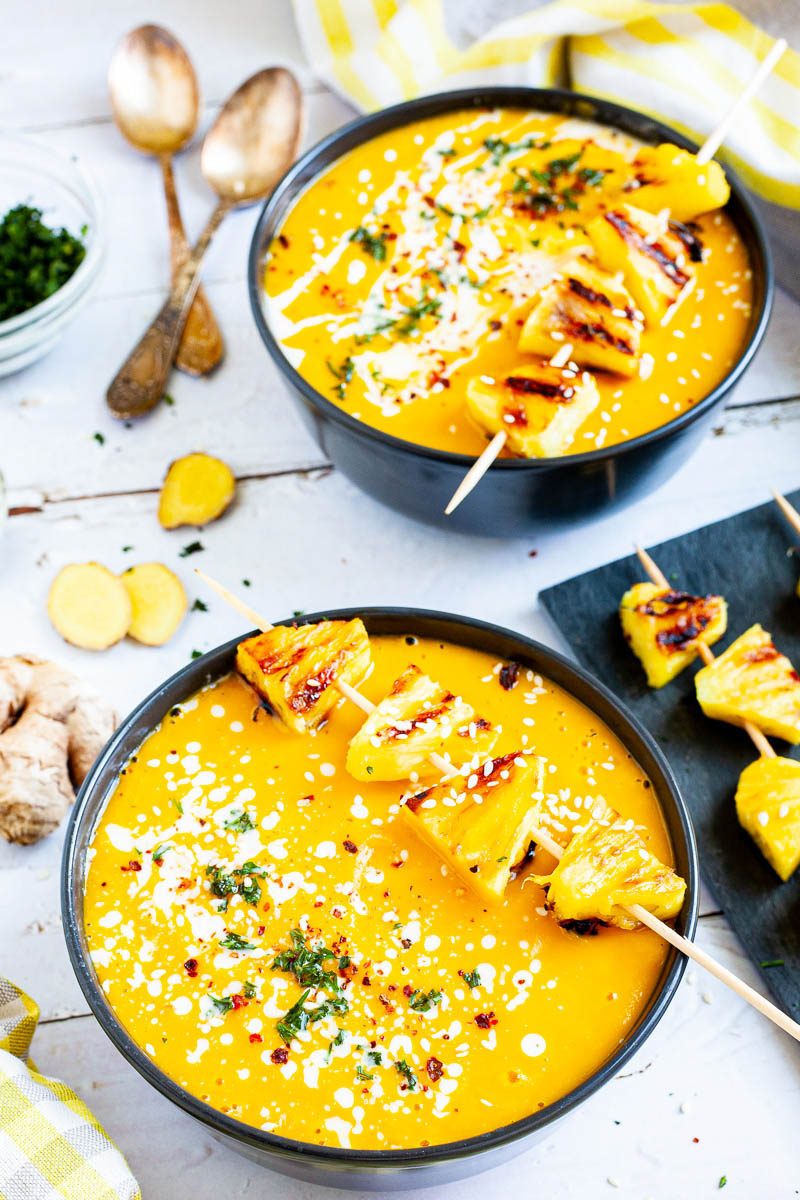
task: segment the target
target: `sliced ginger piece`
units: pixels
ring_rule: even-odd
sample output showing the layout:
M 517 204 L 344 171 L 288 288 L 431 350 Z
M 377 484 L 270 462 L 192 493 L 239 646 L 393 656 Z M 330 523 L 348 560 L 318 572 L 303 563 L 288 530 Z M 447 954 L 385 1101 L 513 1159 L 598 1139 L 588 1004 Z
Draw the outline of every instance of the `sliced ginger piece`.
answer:
M 51 833 L 59 825 L 74 797 L 74 788 L 80 785 L 115 727 L 114 712 L 88 684 L 53 663 L 32 656 L 20 655 L 12 658 L 0 658 L 0 836 L 11 842 L 28 845 Z
M 57 632 L 69 643 L 85 649 L 102 650 L 113 645 L 124 637 L 130 626 L 133 614 L 130 596 L 120 578 L 97 562 L 66 565 L 56 576 L 51 586 L 48 599 L 48 615 Z
M 152 562 L 135 565 L 128 569 L 120 577 L 129 594 L 132 608 L 132 618 L 127 634 L 135 640 L 146 645 L 159 646 L 167 642 L 177 630 L 187 610 L 187 599 L 182 583 L 174 573 L 162 563 Z
M 235 478 L 230 468 L 221 460 L 204 453 L 192 453 L 176 460 L 170 465 L 161 490 L 158 514 L 160 524 L 166 529 L 173 529 L 183 525 L 204 526 L 222 515 L 232 502 L 235 491 Z

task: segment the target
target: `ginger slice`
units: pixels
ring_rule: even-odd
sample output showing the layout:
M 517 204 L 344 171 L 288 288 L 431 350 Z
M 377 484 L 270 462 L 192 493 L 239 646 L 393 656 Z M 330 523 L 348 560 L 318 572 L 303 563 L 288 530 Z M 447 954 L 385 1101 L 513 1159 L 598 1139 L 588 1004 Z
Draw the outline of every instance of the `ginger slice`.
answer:
M 203 526 L 220 517 L 233 501 L 235 490 L 235 478 L 230 468 L 221 460 L 204 453 L 193 453 L 177 459 L 170 465 L 161 490 L 158 513 L 159 523 L 166 529 L 173 529 L 183 525 Z
M 58 826 L 74 798 L 73 786 L 79 787 L 116 725 L 113 711 L 89 684 L 52 663 L 32 656 L 20 655 L 13 658 L 0 658 L 0 836 L 13 843 L 30 844 L 52 832 Z
M 127 589 L 118 577 L 97 562 L 65 565 L 53 580 L 48 597 L 48 614 L 55 629 L 67 642 L 82 648 L 94 650 L 106 649 L 123 638 L 129 629 L 132 617 L 132 605 Z
M 146 645 L 159 646 L 167 642 L 177 630 L 187 610 L 187 599 L 182 583 L 174 573 L 162 563 L 151 562 L 139 564 L 128 569 L 120 577 L 129 595 L 132 608 L 132 618 L 127 632 L 131 638 Z

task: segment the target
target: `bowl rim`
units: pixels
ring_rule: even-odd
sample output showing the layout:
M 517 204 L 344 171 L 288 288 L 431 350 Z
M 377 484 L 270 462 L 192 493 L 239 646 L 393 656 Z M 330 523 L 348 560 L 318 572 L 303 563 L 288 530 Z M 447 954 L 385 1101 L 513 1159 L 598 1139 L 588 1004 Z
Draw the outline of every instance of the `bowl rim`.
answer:
M 52 164 L 51 177 L 57 178 L 63 187 L 77 182 L 85 191 L 85 196 L 77 195 L 76 199 L 87 212 L 90 237 L 84 244 L 86 252 L 83 259 L 69 279 L 50 296 L 13 317 L 0 322 L 0 341 L 34 325 L 45 325 L 56 319 L 81 299 L 94 280 L 103 258 L 105 247 L 105 209 L 102 197 L 92 175 L 85 167 L 77 155 L 70 155 L 33 139 L 0 130 L 0 154 L 7 143 L 33 152 Z M 35 174 L 44 174 L 44 168 L 37 170 L 33 168 Z
M 671 1003 L 686 967 L 687 959 L 670 946 L 658 982 L 637 1022 L 618 1049 L 582 1083 L 545 1108 L 485 1133 L 433 1146 L 388 1150 L 362 1150 L 317 1145 L 272 1133 L 232 1118 L 193 1096 L 159 1068 L 132 1039 L 104 995 L 82 943 L 82 902 L 86 849 L 118 778 L 118 771 L 173 705 L 186 698 L 231 670 L 233 652 L 246 633 L 225 642 L 179 669 L 141 701 L 123 720 L 95 762 L 77 796 L 66 831 L 61 872 L 62 920 L 70 961 L 85 998 L 104 1032 L 138 1073 L 161 1094 L 222 1137 L 280 1159 L 297 1160 L 334 1170 L 398 1171 L 473 1157 L 516 1141 L 556 1123 L 605 1084 L 646 1041 Z M 521 660 L 528 659 L 604 721 L 614 720 L 610 727 L 638 760 L 643 750 L 658 777 L 657 792 L 662 809 L 666 796 L 676 819 L 668 825 L 675 854 L 686 858 L 686 894 L 679 922 L 687 939 L 695 934 L 699 899 L 697 846 L 689 812 L 667 760 L 649 732 L 609 689 L 582 667 L 534 639 L 488 621 L 430 609 L 374 606 L 338 608 L 286 619 L 275 624 L 311 624 L 322 620 L 363 618 L 366 625 L 397 625 L 393 632 L 420 632 L 420 636 L 447 636 L 423 631 L 426 624 L 439 625 L 457 645 L 474 645 L 478 638 L 512 643 Z M 677 845 L 676 830 L 683 844 Z
M 663 122 L 640 111 L 585 93 L 558 88 L 538 88 L 521 85 L 489 85 L 437 92 L 362 115 L 341 126 L 312 146 L 288 169 L 262 207 L 252 236 L 248 258 L 247 283 L 251 309 L 260 337 L 285 380 L 323 417 L 361 437 L 399 451 L 467 470 L 479 456 L 439 449 L 398 437 L 349 415 L 313 387 L 290 363 L 270 325 L 262 298 L 264 230 L 275 220 L 276 230 L 292 203 L 338 156 L 327 159 L 327 153 L 359 132 L 364 136 L 341 154 L 386 130 L 453 109 L 498 105 L 533 108 L 549 102 L 551 112 L 568 111 L 571 106 L 591 105 L 596 111 L 590 120 L 625 130 L 625 122 L 646 123 L 653 135 L 696 153 L 698 144 Z M 579 453 L 539 459 L 495 458 L 488 471 L 547 471 L 566 466 L 589 467 L 620 455 L 634 453 L 659 440 L 672 437 L 707 413 L 739 380 L 749 366 L 764 337 L 773 306 L 774 288 L 774 267 L 763 224 L 745 188 L 734 172 L 725 167 L 732 194 L 745 220 L 736 222 L 738 231 L 749 226 L 751 268 L 763 291 L 760 308 L 752 314 L 750 332 L 737 361 L 717 385 L 691 408 L 637 437 Z M 305 180 L 305 173 L 316 165 L 317 169 Z M 288 207 L 279 213 L 288 193 Z

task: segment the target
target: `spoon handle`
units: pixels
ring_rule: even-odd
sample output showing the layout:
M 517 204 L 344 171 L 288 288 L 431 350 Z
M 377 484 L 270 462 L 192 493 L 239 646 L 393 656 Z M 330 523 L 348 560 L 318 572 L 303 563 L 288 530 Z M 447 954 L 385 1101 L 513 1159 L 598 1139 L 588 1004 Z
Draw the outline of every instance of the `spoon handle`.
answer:
M 208 374 L 218 365 L 224 355 L 224 344 L 220 330 L 203 287 L 199 286 L 192 305 L 178 347 L 174 363 L 180 370 L 195 376 Z M 177 197 L 171 155 L 162 153 L 159 157 L 162 172 L 170 236 L 171 265 L 172 271 L 171 285 L 176 282 L 180 268 L 189 256 L 190 249 L 185 233 Z
M 233 206 L 230 201 L 220 200 L 211 215 L 196 245 L 180 269 L 167 299 L 152 323 L 130 354 L 109 386 L 106 395 L 107 404 L 113 415 L 121 419 L 137 417 L 151 410 L 163 397 L 168 377 L 199 281 L 202 260 L 219 225 Z

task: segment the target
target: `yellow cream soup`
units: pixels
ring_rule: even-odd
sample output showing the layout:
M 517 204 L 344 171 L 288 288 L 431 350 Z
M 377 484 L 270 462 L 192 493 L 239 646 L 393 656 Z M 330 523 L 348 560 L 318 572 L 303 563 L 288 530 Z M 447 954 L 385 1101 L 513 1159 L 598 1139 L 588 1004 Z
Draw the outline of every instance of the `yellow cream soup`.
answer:
M 543 892 L 525 869 L 507 888 L 502 906 L 490 911 L 397 816 L 403 784 L 357 783 L 344 768 L 347 744 L 363 718 L 353 705 L 342 702 L 315 736 L 289 733 L 256 702 L 253 691 L 232 675 L 173 710 L 127 765 L 92 840 L 84 912 L 92 958 L 105 994 L 131 1036 L 160 1068 L 196 1097 L 250 1125 L 315 1144 L 366 1149 L 425 1146 L 476 1135 L 523 1118 L 578 1086 L 618 1048 L 651 996 L 665 957 L 665 945 L 651 932 L 605 929 L 585 938 L 560 928 L 543 907 Z M 592 713 L 553 684 L 523 670 L 512 691 L 499 684 L 500 663 L 483 653 L 429 641 L 373 636 L 374 671 L 362 689 L 376 703 L 411 661 L 502 727 L 495 752 L 517 750 L 546 756 L 545 793 L 555 828 L 571 829 L 591 797 L 603 796 L 638 825 L 651 851 L 670 862 L 670 847 L 655 793 L 625 748 Z M 315 1020 L 286 1046 L 275 1027 L 305 991 L 288 971 L 272 968 L 297 928 L 308 943 L 334 952 L 322 968 L 339 971 L 346 1010 Z M 247 890 L 224 901 L 211 891 L 217 868 Z M 332 993 L 312 990 L 305 1004 L 322 1004 Z M 533 866 L 548 869 L 552 862 L 541 852 Z M 232 874 L 247 861 L 252 875 Z
M 383 134 L 348 153 L 309 186 L 292 207 L 269 251 L 264 278 L 270 324 L 291 363 L 320 393 L 363 422 L 406 440 L 449 451 L 479 454 L 487 440 L 465 410 L 466 383 L 476 374 L 492 381 L 512 367 L 537 360 L 517 348 L 521 328 L 554 254 L 589 245 L 584 225 L 606 208 L 633 173 L 629 163 L 639 145 L 621 133 L 583 121 L 514 110 L 468 111 L 430 118 Z M 660 426 L 703 399 L 738 360 L 749 324 L 752 289 L 748 255 L 727 214 L 716 212 L 697 218 L 698 235 L 708 255 L 697 267 L 697 283 L 666 327 L 647 325 L 642 332 L 640 376 L 630 379 L 597 370 L 600 403 L 579 428 L 566 452 L 576 453 L 623 441 Z M 554 192 L 554 209 L 535 215 L 519 193 L 518 179 L 538 174 Z

